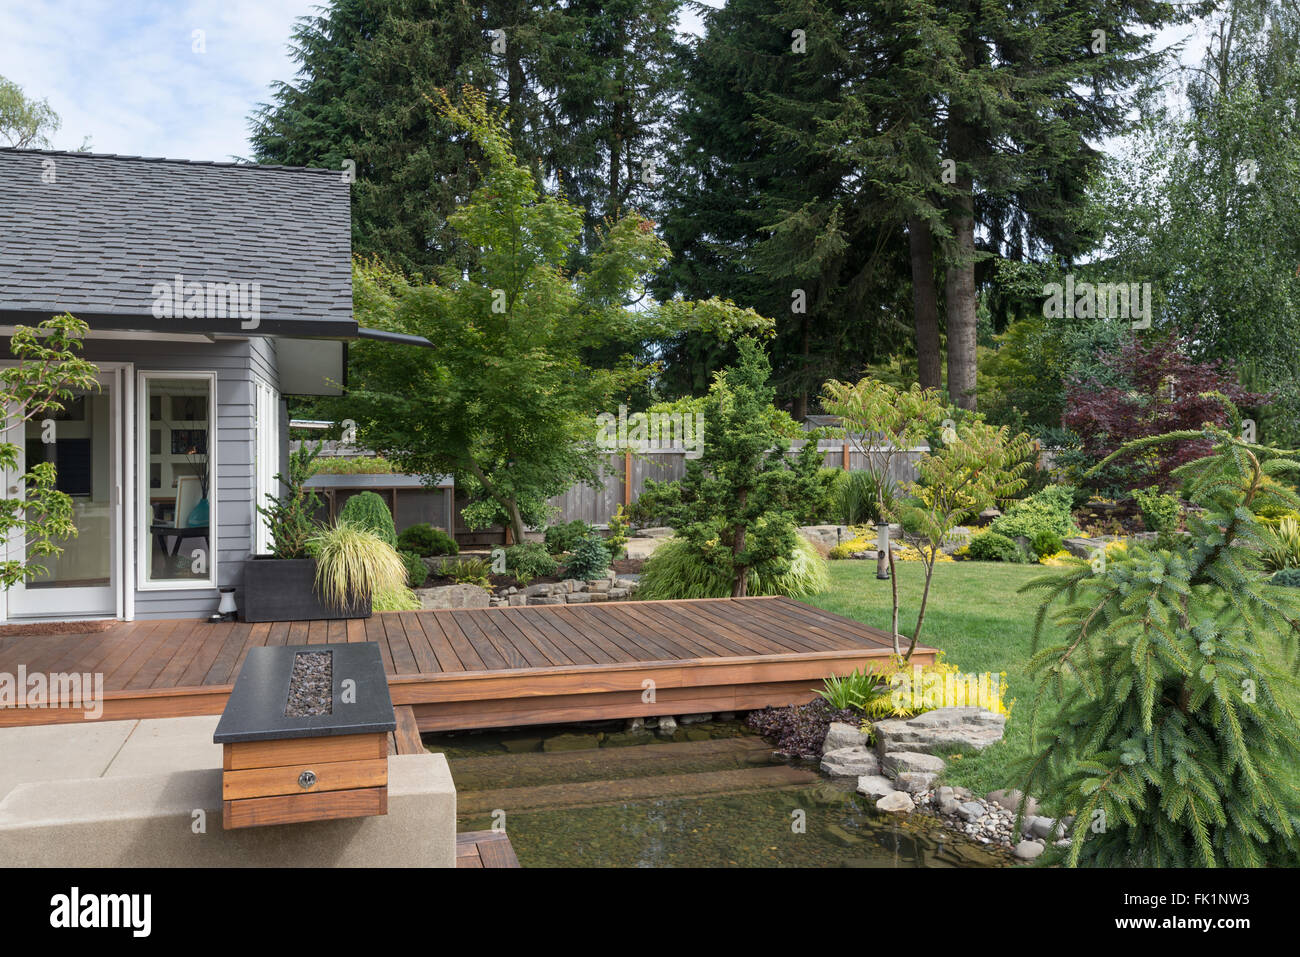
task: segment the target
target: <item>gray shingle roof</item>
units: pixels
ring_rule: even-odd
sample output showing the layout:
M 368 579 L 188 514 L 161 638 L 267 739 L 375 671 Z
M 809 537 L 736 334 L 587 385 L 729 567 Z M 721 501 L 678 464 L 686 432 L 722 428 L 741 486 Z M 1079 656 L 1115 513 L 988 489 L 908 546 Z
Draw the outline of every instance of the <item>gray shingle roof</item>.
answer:
M 118 156 L 0 148 L 0 323 L 31 322 L 65 310 L 98 328 L 351 337 L 358 328 L 352 315 L 349 188 L 338 171 L 283 167 L 191 162 Z M 174 285 L 179 274 L 193 297 L 193 284 L 245 283 L 245 311 L 250 313 L 255 282 L 259 301 L 257 321 L 214 315 L 218 302 L 209 294 L 190 301 L 207 305 L 202 316 L 156 316 L 161 284 Z

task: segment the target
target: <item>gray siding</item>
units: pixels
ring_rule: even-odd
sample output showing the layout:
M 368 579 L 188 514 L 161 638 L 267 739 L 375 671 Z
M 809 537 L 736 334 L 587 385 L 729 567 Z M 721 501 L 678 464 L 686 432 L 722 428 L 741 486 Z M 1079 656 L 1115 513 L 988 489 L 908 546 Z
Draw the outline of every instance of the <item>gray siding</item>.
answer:
M 84 356 L 91 361 L 132 362 L 136 372 L 175 371 L 215 372 L 217 376 L 217 475 L 216 479 L 218 584 L 241 586 L 243 563 L 251 555 L 253 526 L 255 396 L 253 372 L 275 387 L 273 348 L 266 348 L 264 340 L 193 342 L 87 339 Z M 136 619 L 205 617 L 216 610 L 219 598 L 216 588 L 154 591 L 139 589 L 133 581 Z M 131 480 L 128 507 L 137 512 L 139 496 L 139 470 L 148 464 L 137 461 L 137 473 Z M 147 517 L 136 514 L 136 531 Z

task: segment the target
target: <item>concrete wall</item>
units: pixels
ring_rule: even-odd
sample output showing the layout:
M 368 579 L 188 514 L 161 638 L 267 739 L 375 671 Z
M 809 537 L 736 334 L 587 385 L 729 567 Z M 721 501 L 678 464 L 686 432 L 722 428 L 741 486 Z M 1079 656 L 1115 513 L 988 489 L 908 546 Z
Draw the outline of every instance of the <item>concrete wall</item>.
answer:
M 0 862 L 14 867 L 204 867 L 209 866 L 346 867 L 455 867 L 456 796 L 446 758 L 440 754 L 390 756 L 388 814 L 383 816 L 222 831 L 220 769 L 185 770 L 162 774 L 40 781 L 15 785 L 0 802 Z M 196 810 L 202 812 L 206 831 L 195 833 Z

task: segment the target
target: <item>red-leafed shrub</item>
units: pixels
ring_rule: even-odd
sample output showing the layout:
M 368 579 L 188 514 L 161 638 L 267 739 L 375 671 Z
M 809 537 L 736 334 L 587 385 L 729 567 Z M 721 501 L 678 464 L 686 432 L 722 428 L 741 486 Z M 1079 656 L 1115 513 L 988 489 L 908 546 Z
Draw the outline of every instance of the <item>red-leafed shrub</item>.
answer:
M 1081 438 L 1081 466 L 1090 467 L 1132 440 L 1180 430 L 1196 430 L 1206 422 L 1228 426 L 1228 412 L 1220 400 L 1205 393 L 1220 392 L 1240 408 L 1256 408 L 1271 396 L 1249 392 L 1240 386 L 1231 367 L 1218 361 L 1199 362 L 1189 355 L 1188 341 L 1180 337 L 1135 338 L 1116 353 L 1099 355 L 1100 369 L 1067 382 L 1066 409 L 1062 423 Z M 1177 483 L 1169 474 L 1178 466 L 1209 454 L 1210 444 L 1202 440 L 1191 440 L 1119 461 L 1088 478 L 1078 477 L 1080 485 L 1111 494 L 1156 485 L 1167 491 Z

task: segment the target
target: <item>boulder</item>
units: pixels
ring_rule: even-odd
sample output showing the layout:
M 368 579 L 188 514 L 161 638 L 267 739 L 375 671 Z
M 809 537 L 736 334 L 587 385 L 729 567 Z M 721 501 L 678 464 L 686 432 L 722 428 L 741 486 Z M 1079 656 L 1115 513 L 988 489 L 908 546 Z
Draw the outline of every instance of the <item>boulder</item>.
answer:
M 1006 717 L 974 706 L 941 708 L 921 714 L 909 719 L 888 719 L 873 723 L 873 729 L 877 748 L 882 754 L 891 751 L 910 751 L 928 753 L 946 753 L 954 747 L 968 747 L 979 750 L 1002 740 Z
M 879 760 L 874 753 L 863 747 L 847 747 L 823 754 L 820 767 L 822 772 L 834 776 L 848 776 L 857 777 L 877 774 L 880 769 Z
M 877 799 L 894 793 L 897 789 L 889 779 L 880 775 L 873 775 L 860 776 L 857 785 L 857 791 L 867 797 Z
M 701 723 L 711 721 L 714 716 L 710 713 L 700 713 L 698 714 L 688 714 L 680 716 L 679 723 L 685 725 Z
M 671 736 L 677 729 L 677 722 L 675 718 L 671 716 L 663 716 L 658 719 L 657 730 L 660 735 L 667 736 Z
M 986 800 L 1010 811 L 1017 812 L 1023 795 L 1021 791 L 1017 789 L 997 790 L 989 792 L 986 796 Z M 1026 817 L 1031 817 L 1037 814 L 1038 804 L 1037 799 L 1029 798 L 1026 804 L 1025 813 Z
M 1066 825 L 1051 818 L 1042 816 L 1035 816 L 1029 820 L 1028 827 L 1029 833 L 1035 838 L 1043 840 L 1064 838 L 1066 833 Z
M 866 747 L 868 743 L 867 735 L 852 725 L 842 722 L 832 722 L 822 746 L 823 753 L 850 747 Z
M 815 525 L 811 526 L 802 526 L 797 529 L 798 533 L 813 544 L 829 548 L 841 543 L 850 541 L 855 537 L 853 532 L 848 526 L 838 525 Z
M 1031 840 L 1023 840 L 1016 844 L 1012 852 L 1015 857 L 1022 860 L 1033 860 L 1042 854 L 1045 848 L 1044 844 L 1040 842 Z
M 606 579 L 600 579 L 598 580 L 592 580 L 586 583 L 587 590 L 591 592 L 599 592 L 603 593 L 609 591 L 611 587 L 611 582 Z
M 635 537 L 640 538 L 652 538 L 661 539 L 673 537 L 674 531 L 671 527 L 650 527 L 644 528 L 638 531 Z
M 887 752 L 881 762 L 886 771 L 896 775 L 907 772 L 918 772 L 939 773 L 945 768 L 945 762 L 941 759 L 932 755 L 917 752 L 903 751 Z
M 566 596 L 566 604 L 589 603 L 593 597 L 592 595 L 584 592 L 573 592 Z
M 975 801 L 967 801 L 956 806 L 956 813 L 961 817 L 968 822 L 974 822 L 985 816 L 988 812 L 984 805 Z
M 911 796 L 903 791 L 895 791 L 879 799 L 876 803 L 877 810 L 889 813 L 911 813 L 915 808 L 915 804 Z
M 420 599 L 422 609 L 485 608 L 490 607 L 491 595 L 487 590 L 472 584 L 456 584 L 429 588 L 416 589 L 415 593 Z
M 904 772 L 897 774 L 895 781 L 898 788 L 914 795 L 920 794 L 930 789 L 937 775 L 931 772 Z

